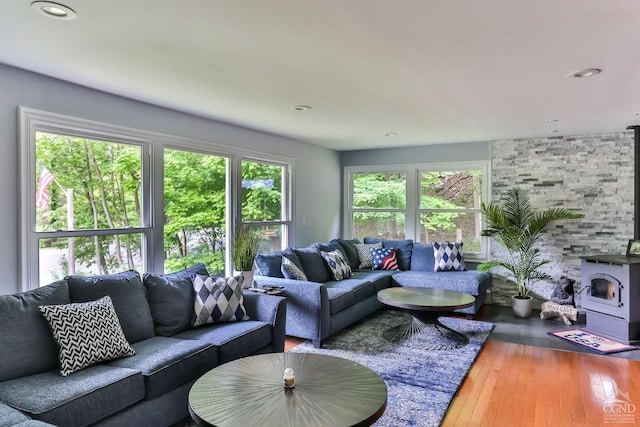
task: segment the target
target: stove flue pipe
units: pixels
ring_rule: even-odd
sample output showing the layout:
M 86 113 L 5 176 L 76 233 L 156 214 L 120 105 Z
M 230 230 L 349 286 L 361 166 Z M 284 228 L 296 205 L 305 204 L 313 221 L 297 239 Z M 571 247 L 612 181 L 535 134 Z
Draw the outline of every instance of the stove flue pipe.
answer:
M 634 130 L 634 240 L 640 240 L 640 125 L 627 126 L 627 130 Z

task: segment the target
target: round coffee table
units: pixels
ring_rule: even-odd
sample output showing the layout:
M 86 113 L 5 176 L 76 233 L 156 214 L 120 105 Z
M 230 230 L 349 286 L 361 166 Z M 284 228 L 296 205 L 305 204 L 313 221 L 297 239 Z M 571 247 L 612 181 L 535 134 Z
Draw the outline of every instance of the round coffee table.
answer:
M 247 357 L 228 362 L 213 369 L 196 381 L 189 392 L 189 411 L 196 424 L 203 426 L 297 426 L 369 426 L 383 414 L 387 401 L 387 389 L 383 380 L 369 368 L 347 359 L 317 354 L 297 353 L 274 353 Z M 293 368 L 295 377 L 294 389 L 286 389 L 283 384 L 283 373 L 286 368 Z
M 461 347 L 469 343 L 468 337 L 461 333 L 441 323 L 438 319 L 442 314 L 458 309 L 473 306 L 475 302 L 475 297 L 465 293 L 443 289 L 427 288 L 395 287 L 380 290 L 376 296 L 382 304 L 402 309 L 412 317 L 405 323 L 385 331 L 382 336 L 392 343 L 399 343 L 417 334 L 421 334 L 426 337 L 425 346 L 432 350 L 448 350 Z

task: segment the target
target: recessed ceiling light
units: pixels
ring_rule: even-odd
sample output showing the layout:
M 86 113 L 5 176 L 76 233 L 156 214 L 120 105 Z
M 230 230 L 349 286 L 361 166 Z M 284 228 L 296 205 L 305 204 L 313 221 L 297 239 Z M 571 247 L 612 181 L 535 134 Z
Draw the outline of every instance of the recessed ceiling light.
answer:
M 308 105 L 298 105 L 294 106 L 294 109 L 298 111 L 303 111 L 310 110 L 312 107 Z
M 544 121 L 547 123 L 555 123 L 559 121 L 559 119 L 548 119 Z
M 589 68 L 585 69 L 579 70 L 568 74 L 567 77 L 583 78 L 588 77 L 594 76 L 602 72 L 602 69 L 596 68 Z
M 394 132 L 389 132 L 385 134 L 386 137 L 390 137 L 395 136 L 398 134 Z
M 46 1 L 35 1 L 30 4 L 37 10 L 37 11 L 46 16 L 52 18 L 66 20 L 70 20 L 75 19 L 77 15 L 75 11 L 69 7 L 62 4 Z

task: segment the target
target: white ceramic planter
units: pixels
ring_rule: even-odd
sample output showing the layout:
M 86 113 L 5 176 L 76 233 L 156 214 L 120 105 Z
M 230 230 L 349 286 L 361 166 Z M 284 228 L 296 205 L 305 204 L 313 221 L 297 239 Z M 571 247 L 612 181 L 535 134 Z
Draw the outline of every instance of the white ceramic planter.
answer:
M 520 298 L 516 296 L 512 296 L 513 306 L 513 310 L 516 317 L 525 318 L 530 317 L 532 309 L 533 303 L 533 299 L 529 296 L 524 298 Z

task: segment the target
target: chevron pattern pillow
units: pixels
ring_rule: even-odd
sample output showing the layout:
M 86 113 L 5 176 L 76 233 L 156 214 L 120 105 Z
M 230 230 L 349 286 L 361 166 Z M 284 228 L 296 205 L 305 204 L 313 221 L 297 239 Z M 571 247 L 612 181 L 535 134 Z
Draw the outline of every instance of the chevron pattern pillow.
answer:
M 211 323 L 249 320 L 244 304 L 242 285 L 243 277 L 239 276 L 226 278 L 222 277 L 218 278 L 200 275 L 194 275 L 193 281 L 193 285 L 196 296 L 194 305 L 195 315 L 193 326 L 198 326 Z
M 441 243 L 435 242 L 433 243 L 434 257 L 435 258 L 434 267 L 434 272 L 445 271 L 465 271 L 465 264 L 463 255 L 462 242 L 456 242 L 454 243 L 446 241 Z
M 377 249 L 371 249 L 374 270 L 399 270 L 397 259 L 397 250 L 392 248 L 381 248 Z
M 292 260 L 285 256 L 282 256 L 281 267 L 281 271 L 285 278 L 303 281 L 307 281 L 308 279 L 304 271 L 299 268 Z
M 333 279 L 337 281 L 348 278 L 352 276 L 352 271 L 350 266 L 348 262 L 344 256 L 341 251 L 336 249 L 337 250 L 329 251 L 330 252 L 321 251 L 321 255 L 326 262 L 332 274 Z
M 60 375 L 65 376 L 99 362 L 136 354 L 128 342 L 124 334 L 114 308 L 110 296 L 105 296 L 95 301 L 62 305 L 39 306 L 39 309 L 50 325 L 55 339 L 59 346 Z

